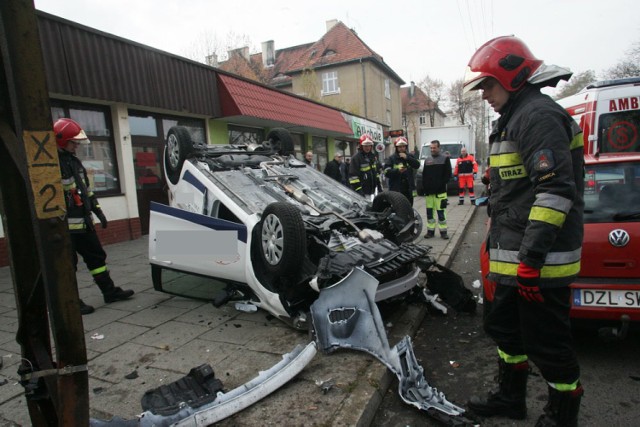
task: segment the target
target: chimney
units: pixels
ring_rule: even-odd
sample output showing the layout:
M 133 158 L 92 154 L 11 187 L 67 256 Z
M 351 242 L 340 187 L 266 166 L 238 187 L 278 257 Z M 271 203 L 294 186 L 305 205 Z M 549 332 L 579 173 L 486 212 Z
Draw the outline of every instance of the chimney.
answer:
M 243 58 L 248 61 L 249 61 L 249 49 L 248 45 L 243 47 L 234 49 L 228 51 L 229 57 L 230 60 L 233 55 L 238 56 Z
M 415 92 L 415 85 L 414 81 L 411 81 L 411 84 L 409 94 L 410 97 L 413 97 Z
M 211 55 L 207 55 L 205 59 L 206 59 L 206 64 L 213 67 L 218 67 L 218 58 L 216 53 L 212 53 Z
M 327 20 L 326 23 L 326 30 L 327 32 L 331 30 L 338 22 L 338 20 L 337 19 L 333 19 L 331 20 Z
M 272 67 L 275 63 L 275 56 L 274 41 L 270 40 L 262 43 L 262 61 L 264 67 Z

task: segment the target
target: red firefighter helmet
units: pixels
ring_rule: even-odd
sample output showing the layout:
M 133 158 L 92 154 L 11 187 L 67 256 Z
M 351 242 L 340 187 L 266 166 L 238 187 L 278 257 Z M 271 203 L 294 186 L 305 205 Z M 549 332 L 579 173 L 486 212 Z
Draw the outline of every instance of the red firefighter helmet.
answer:
M 516 91 L 522 87 L 530 76 L 542 65 L 543 61 L 535 58 L 525 43 L 515 36 L 501 36 L 488 41 L 477 50 L 469 61 L 463 84 L 463 92 L 478 89 L 478 85 L 488 77 L 493 77 L 501 84 L 504 89 L 510 92 Z
M 89 143 L 88 139 L 85 133 L 79 124 L 74 120 L 67 118 L 59 118 L 54 124 L 53 128 L 55 135 L 57 144 L 59 148 L 64 149 L 69 141 L 72 140 L 81 143 Z
M 403 137 L 397 137 L 394 143 L 395 147 L 402 146 L 408 146 L 408 142 L 407 138 Z
M 373 146 L 373 141 L 370 135 L 368 134 L 364 134 L 360 136 L 359 144 L 362 146 L 369 145 L 369 146 Z

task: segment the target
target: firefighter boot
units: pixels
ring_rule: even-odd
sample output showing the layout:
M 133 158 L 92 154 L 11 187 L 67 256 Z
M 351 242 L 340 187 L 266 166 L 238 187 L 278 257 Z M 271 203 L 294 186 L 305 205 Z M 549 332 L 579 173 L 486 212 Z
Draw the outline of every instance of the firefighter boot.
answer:
M 85 315 L 93 313 L 95 311 L 93 306 L 92 306 L 85 304 L 80 298 L 79 303 L 80 307 L 80 311 L 81 315 Z
M 509 364 L 500 359 L 499 364 L 498 382 L 499 390 L 490 392 L 487 398 L 483 399 L 476 397 L 472 397 L 468 403 L 468 407 L 469 411 L 479 416 L 485 417 L 498 416 L 505 416 L 512 419 L 525 419 L 527 414 L 526 401 L 526 390 L 527 380 L 530 369 L 527 361 L 515 364 Z
M 108 271 L 94 275 L 94 280 L 102 292 L 105 303 L 110 303 L 127 299 L 134 294 L 134 290 L 124 290 L 119 287 L 115 286 L 112 279 L 111 279 Z
M 445 240 L 448 240 L 449 238 L 447 231 L 441 231 L 440 234 L 441 238 Z
M 428 230 L 426 234 L 425 233 L 424 238 L 433 238 L 435 234 L 435 230 Z
M 583 389 L 580 384 L 574 391 L 559 391 L 549 386 L 549 393 L 548 402 L 544 408 L 544 414 L 537 420 L 536 427 L 577 427 L 578 423 L 578 416 L 581 398 L 583 394 Z

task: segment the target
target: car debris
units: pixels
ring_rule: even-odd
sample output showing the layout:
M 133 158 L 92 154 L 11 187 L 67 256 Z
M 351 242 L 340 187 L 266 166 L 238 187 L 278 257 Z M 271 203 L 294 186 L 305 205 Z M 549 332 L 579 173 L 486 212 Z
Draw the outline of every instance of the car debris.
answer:
M 143 407 L 146 411 L 133 420 L 125 420 L 117 416 L 108 421 L 91 419 L 91 427 L 141 427 L 152 426 L 203 427 L 224 419 L 259 401 L 292 379 L 309 364 L 319 349 L 327 355 L 339 349 L 347 349 L 363 351 L 375 357 L 394 373 L 399 380 L 398 391 L 404 402 L 423 411 L 428 415 L 448 425 L 465 426 L 476 425 L 474 421 L 468 418 L 464 409 L 448 401 L 443 392 L 430 385 L 424 376 L 424 370 L 415 357 L 410 336 L 405 336 L 392 349 L 389 345 L 384 325 L 375 300 L 378 281 L 361 268 L 354 268 L 347 276 L 334 285 L 323 289 L 318 298 L 310 308 L 313 341 L 304 346 L 299 345 L 291 352 L 284 355 L 281 361 L 252 380 L 228 392 L 222 392 L 222 383 L 216 379 L 212 368 L 207 365 L 192 369 L 187 376 L 175 382 L 178 386 L 164 385 L 145 393 Z M 325 395 L 336 385 L 333 378 L 315 381 Z

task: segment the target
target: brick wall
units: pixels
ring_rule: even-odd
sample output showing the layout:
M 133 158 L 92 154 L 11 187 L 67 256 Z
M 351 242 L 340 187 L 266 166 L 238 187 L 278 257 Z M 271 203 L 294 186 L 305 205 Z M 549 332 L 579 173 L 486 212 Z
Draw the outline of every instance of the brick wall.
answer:
M 107 229 L 101 229 L 99 222 L 96 225 L 99 238 L 103 245 L 107 245 L 120 242 L 137 239 L 142 236 L 140 222 L 139 218 L 132 218 L 130 219 L 126 219 L 110 221 Z M 4 237 L 0 239 L 0 267 L 9 266 L 9 258 L 7 241 Z

